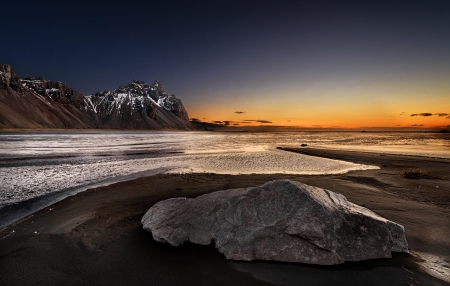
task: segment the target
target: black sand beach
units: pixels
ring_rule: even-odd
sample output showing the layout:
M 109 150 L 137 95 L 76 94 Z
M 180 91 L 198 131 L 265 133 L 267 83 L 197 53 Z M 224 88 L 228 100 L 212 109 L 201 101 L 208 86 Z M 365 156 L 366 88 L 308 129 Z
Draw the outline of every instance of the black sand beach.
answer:
M 370 153 L 302 148 L 289 151 L 379 166 L 379 170 L 355 171 L 339 175 L 229 175 L 207 174 L 158 175 L 92 189 L 68 198 L 0 231 L 0 285 L 176 285 L 449 285 L 449 283 L 431 276 L 449 277 L 450 265 L 450 166 L 450 160 L 407 156 L 385 155 Z M 322 266 L 264 261 L 245 262 L 229 261 L 212 246 L 202 246 L 189 243 L 176 247 L 154 241 L 149 233 L 141 229 L 140 221 L 144 213 L 155 203 L 161 200 L 178 196 L 193 197 L 210 192 L 234 188 L 256 186 L 275 179 L 289 179 L 328 189 L 345 195 L 349 201 L 366 207 L 384 217 L 404 226 L 411 254 L 393 254 L 393 259 L 381 259 L 331 266 Z M 413 169 L 420 172 L 420 179 L 404 178 L 404 172 Z

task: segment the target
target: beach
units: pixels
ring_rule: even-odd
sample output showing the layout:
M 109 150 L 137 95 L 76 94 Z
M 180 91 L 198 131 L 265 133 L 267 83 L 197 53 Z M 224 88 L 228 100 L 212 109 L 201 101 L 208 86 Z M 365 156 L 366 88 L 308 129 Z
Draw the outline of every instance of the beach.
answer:
M 306 148 L 290 148 L 288 152 L 294 152 L 357 163 L 378 166 L 380 169 L 356 170 L 341 174 L 315 175 L 271 174 L 245 174 L 237 175 L 206 173 L 160 174 L 91 189 L 67 198 L 25 218 L 5 228 L 0 231 L 0 285 L 57 284 L 78 285 L 245 285 L 449 285 L 450 259 L 450 181 L 447 177 L 450 169 L 450 161 L 446 159 L 349 151 Z M 403 225 L 411 254 L 393 253 L 393 259 L 381 259 L 343 264 L 336 266 L 324 266 L 266 261 L 241 262 L 228 260 L 211 245 L 204 246 L 187 243 L 177 247 L 154 241 L 151 234 L 142 229 L 140 221 L 144 213 L 157 201 L 174 197 L 193 197 L 220 190 L 256 186 L 275 179 L 290 179 L 343 194 L 349 201 L 366 207 L 383 217 Z M 420 179 L 404 178 L 404 171 L 420 170 Z
M 0 23 L 4 30 L 0 51 L 0 286 L 33 285 L 94 285 L 219 286 L 223 285 L 346 286 L 450 286 L 450 0 L 308 1 L 175 1 L 2 1 Z

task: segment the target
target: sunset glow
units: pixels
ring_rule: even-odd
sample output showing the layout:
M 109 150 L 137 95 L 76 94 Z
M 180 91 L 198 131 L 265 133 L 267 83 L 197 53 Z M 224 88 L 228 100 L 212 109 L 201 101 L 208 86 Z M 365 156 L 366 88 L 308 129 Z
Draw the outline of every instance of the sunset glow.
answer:
M 355 82 L 323 82 L 274 86 L 263 90 L 245 90 L 238 92 L 217 93 L 208 100 L 202 103 L 186 104 L 192 118 L 210 122 L 219 121 L 229 121 L 229 126 L 280 126 L 304 128 L 372 128 L 376 127 L 399 128 L 447 128 L 450 124 L 450 81 L 438 80 L 440 76 L 436 75 L 437 79 L 428 81 L 419 79 L 415 82 L 395 82 L 391 79 L 376 82 L 375 80 L 363 83 Z M 450 78 L 450 72 L 446 77 Z M 258 122 L 257 120 L 269 122 Z
M 44 75 L 49 79 L 63 82 L 86 96 L 104 90 L 113 90 L 135 79 L 150 83 L 157 79 L 164 84 L 167 92 L 174 94 L 182 100 L 191 118 L 229 126 L 281 126 L 305 128 L 368 128 L 445 129 L 450 125 L 450 118 L 445 115 L 439 116 L 434 114 L 450 114 L 450 16 L 449 1 L 414 1 L 301 1 L 277 4 L 270 1 L 216 1 L 209 3 L 164 2 L 141 4 L 137 11 L 132 5 L 107 6 L 97 3 L 58 6 L 56 14 L 45 5 L 22 5 L 11 1 L 5 9 L 9 11 L 2 19 L 4 27 L 14 23 L 14 33 L 8 33 L 7 45 L 0 45 L 0 62 L 12 65 L 16 73 L 22 75 Z M 40 33 L 30 33 L 29 30 L 39 30 L 59 37 L 47 37 L 44 42 Z M 432 116 L 410 116 L 429 112 Z M 39 43 L 29 49 L 30 43 Z M 81 13 L 84 21 L 78 20 Z

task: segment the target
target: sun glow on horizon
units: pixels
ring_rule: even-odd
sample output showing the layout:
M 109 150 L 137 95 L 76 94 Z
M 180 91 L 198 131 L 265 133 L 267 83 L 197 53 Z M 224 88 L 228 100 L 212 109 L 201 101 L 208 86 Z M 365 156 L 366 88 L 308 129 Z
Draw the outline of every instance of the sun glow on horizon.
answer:
M 360 128 L 440 128 L 445 129 L 450 127 L 450 83 L 442 79 L 448 75 L 434 78 L 434 79 L 418 77 L 408 81 L 404 80 L 385 79 L 385 81 L 372 79 L 355 82 L 351 77 L 338 81 L 325 81 L 288 83 L 276 84 L 269 86 L 236 90 L 220 90 L 202 102 L 192 105 L 186 104 L 191 118 L 195 118 L 202 121 L 220 123 L 230 126 L 279 126 L 295 128 Z

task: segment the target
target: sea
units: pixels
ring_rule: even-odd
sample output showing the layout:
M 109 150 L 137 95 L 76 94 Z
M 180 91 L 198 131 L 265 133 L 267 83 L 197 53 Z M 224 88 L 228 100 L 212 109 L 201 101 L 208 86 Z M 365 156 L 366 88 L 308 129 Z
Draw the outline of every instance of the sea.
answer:
M 0 229 L 53 203 L 90 188 L 162 173 L 208 172 L 226 174 L 268 174 L 275 173 L 320 175 L 344 173 L 353 170 L 373 169 L 378 167 L 315 157 L 279 150 L 275 147 L 288 147 L 340 149 L 391 154 L 401 154 L 450 159 L 450 135 L 445 133 L 409 132 L 212 132 L 128 131 L 13 131 L 0 133 Z

